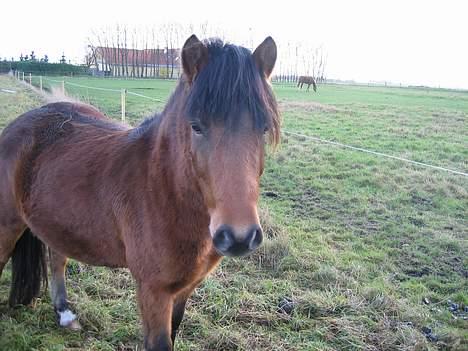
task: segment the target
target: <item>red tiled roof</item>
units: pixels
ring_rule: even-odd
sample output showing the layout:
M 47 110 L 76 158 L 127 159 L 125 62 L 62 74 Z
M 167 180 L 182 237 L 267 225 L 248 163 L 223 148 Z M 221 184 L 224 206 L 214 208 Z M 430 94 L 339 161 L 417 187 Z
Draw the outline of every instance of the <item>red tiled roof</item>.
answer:
M 177 67 L 180 63 L 179 54 L 181 49 L 169 49 L 169 55 L 167 55 L 166 49 L 145 49 L 141 50 L 135 49 L 113 48 L 97 47 L 96 50 L 99 62 L 102 58 L 107 64 L 123 64 L 126 60 L 130 66 L 135 61 L 139 65 L 146 64 L 144 63 L 153 64 L 166 65 L 168 60 L 169 66 L 173 62 Z

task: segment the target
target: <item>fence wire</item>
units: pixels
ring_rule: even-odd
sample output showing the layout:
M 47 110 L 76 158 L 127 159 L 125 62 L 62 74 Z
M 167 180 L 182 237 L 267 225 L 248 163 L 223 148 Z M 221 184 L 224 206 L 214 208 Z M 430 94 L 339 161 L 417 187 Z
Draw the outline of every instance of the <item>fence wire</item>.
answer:
M 327 144 L 347 149 L 370 154 L 379 157 L 391 159 L 427 168 L 433 169 L 467 177 L 468 177 L 468 173 L 443 167 L 430 164 L 429 163 L 416 161 L 405 158 L 363 148 L 345 144 L 335 141 L 328 140 L 317 137 L 286 130 L 283 129 L 283 133 L 285 134 L 303 138 L 309 140 Z M 125 95 L 131 95 L 157 102 L 163 102 L 162 100 L 151 97 L 124 89 L 114 89 L 89 86 L 68 82 L 63 80 L 61 81 L 47 78 L 39 77 L 41 81 L 43 80 L 57 83 L 61 83 L 63 88 L 67 85 L 73 86 L 85 89 L 104 91 L 120 93 L 122 97 L 122 120 L 125 120 Z M 30 80 L 32 86 L 32 76 L 27 76 L 18 72 L 17 79 L 25 81 Z
M 456 170 L 449 169 L 444 167 L 437 166 L 422 162 L 412 160 L 375 151 L 349 145 L 312 136 L 302 134 L 285 130 L 283 130 L 283 133 L 299 137 L 318 142 L 332 145 L 357 151 L 366 153 L 378 156 L 392 159 L 416 165 L 444 171 L 451 173 L 468 177 L 468 173 L 463 172 Z

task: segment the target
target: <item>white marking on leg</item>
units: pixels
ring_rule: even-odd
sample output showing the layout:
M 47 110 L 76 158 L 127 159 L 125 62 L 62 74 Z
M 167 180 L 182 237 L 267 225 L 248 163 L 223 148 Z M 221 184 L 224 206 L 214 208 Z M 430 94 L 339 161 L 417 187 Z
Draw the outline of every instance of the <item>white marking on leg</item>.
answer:
M 72 322 L 76 320 L 76 315 L 68 309 L 64 310 L 66 311 L 58 312 L 60 317 L 60 326 L 65 327 L 69 326 Z

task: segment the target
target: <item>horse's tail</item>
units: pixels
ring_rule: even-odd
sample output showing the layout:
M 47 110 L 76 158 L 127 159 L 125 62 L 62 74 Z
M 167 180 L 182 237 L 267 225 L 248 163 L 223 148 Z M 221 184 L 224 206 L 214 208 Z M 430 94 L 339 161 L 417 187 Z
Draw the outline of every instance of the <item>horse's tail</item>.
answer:
M 30 304 L 34 297 L 39 295 L 41 287 L 41 283 L 47 284 L 46 247 L 41 240 L 34 236 L 28 227 L 17 242 L 12 255 L 12 277 L 9 304 L 13 306 L 20 304 L 26 305 Z
M 312 83 L 314 92 L 318 91 L 317 90 L 317 88 L 316 83 L 314 78 L 312 78 Z

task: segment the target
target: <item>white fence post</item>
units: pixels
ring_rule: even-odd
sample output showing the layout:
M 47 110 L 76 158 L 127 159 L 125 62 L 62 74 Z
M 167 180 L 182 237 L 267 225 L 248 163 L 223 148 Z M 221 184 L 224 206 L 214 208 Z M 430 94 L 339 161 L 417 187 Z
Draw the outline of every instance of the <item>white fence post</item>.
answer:
M 41 93 L 43 91 L 43 87 L 42 76 L 40 76 L 39 79 L 39 86 Z
M 121 89 L 121 119 L 124 123 L 125 122 L 126 116 L 126 100 L 127 90 L 125 89 Z
M 29 73 L 29 84 L 32 85 L 32 73 Z
M 65 95 L 65 82 L 63 79 L 61 82 L 62 93 Z
M 24 83 L 25 78 L 24 80 L 24 72 L 22 72 L 22 80 Z

